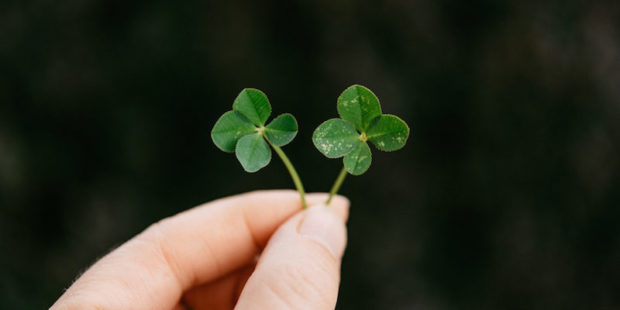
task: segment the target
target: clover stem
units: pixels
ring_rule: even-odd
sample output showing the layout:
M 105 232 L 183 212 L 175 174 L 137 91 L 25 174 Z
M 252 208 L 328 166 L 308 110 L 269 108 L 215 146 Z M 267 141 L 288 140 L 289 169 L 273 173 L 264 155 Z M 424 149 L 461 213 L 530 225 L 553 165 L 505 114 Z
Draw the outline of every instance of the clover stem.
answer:
M 269 142 L 271 146 L 280 157 L 287 169 L 290 174 L 297 189 L 300 195 L 302 204 L 302 209 L 306 209 L 307 205 L 305 197 L 305 191 L 303 185 L 299 176 L 294 167 L 289 159 L 282 150 L 281 148 Z
M 334 195 L 337 193 L 341 186 L 345 178 L 348 173 L 345 167 L 343 167 L 339 174 L 330 191 L 329 196 L 326 202 L 326 205 L 329 205 Z

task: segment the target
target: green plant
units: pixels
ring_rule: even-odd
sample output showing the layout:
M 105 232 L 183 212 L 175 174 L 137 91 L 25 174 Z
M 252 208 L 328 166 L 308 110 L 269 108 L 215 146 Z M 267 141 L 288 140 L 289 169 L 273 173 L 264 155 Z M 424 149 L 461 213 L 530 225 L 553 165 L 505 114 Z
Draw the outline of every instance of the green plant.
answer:
M 280 115 L 265 126 L 265 124 L 271 113 L 271 106 L 266 95 L 258 89 L 246 88 L 241 91 L 233 103 L 233 110 L 225 113 L 218 119 L 211 133 L 212 140 L 218 148 L 226 152 L 235 152 L 237 158 L 246 172 L 255 172 L 266 166 L 271 161 L 271 150 L 268 143 L 280 157 L 288 170 L 301 197 L 303 207 L 306 207 L 304 187 L 295 168 L 280 147 L 285 145 L 292 141 L 296 135 L 298 130 L 297 120 L 289 113 Z
M 404 147 L 409 135 L 409 128 L 405 122 L 396 116 L 382 113 L 381 107 L 378 99 L 373 92 L 361 85 L 354 85 L 347 88 L 339 97 L 337 101 L 337 109 L 341 119 L 331 119 L 318 126 L 314 132 L 312 137 L 315 147 L 324 155 L 329 158 L 338 158 L 343 157 L 343 167 L 332 187 L 327 203 L 331 201 L 332 197 L 337 193 L 348 172 L 353 175 L 360 175 L 367 171 L 371 164 L 372 156 L 368 141 L 372 142 L 381 151 L 394 151 Z
M 315 147 L 328 158 L 343 158 L 343 167 L 331 189 L 327 205 L 338 191 L 348 173 L 361 176 L 370 166 L 372 156 L 368 141 L 374 144 L 381 151 L 394 151 L 403 147 L 409 135 L 409 128 L 405 122 L 396 116 L 382 113 L 378 98 L 368 89 L 360 85 L 352 85 L 338 97 L 337 108 L 340 118 L 328 120 L 317 127 L 312 136 Z M 297 134 L 298 128 L 295 118 L 290 114 L 282 114 L 266 125 L 265 124 L 271 113 L 271 107 L 266 95 L 259 90 L 248 88 L 241 91 L 233 103 L 233 110 L 225 113 L 218 119 L 211 133 L 212 139 L 218 148 L 226 152 L 235 152 L 237 158 L 246 172 L 254 172 L 266 166 L 271 161 L 271 147 L 279 155 L 290 174 L 302 200 L 302 207 L 306 209 L 305 191 L 300 178 L 293 165 L 280 147 L 292 141 Z

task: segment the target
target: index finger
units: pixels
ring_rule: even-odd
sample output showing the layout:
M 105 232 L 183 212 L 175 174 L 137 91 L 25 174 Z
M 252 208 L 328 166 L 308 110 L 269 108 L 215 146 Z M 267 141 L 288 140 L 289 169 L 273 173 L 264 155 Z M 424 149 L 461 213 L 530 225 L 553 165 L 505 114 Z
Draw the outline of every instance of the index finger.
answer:
M 287 190 L 271 191 L 258 191 L 217 200 L 186 211 L 156 223 L 96 263 L 65 292 L 52 308 L 59 309 L 88 306 L 111 308 L 171 309 L 177 304 L 184 290 L 215 279 L 251 262 L 264 246 L 271 235 L 283 222 L 302 208 L 298 192 Z M 344 197 L 338 197 L 331 203 L 346 219 L 348 202 Z M 327 194 L 309 194 L 307 198 L 310 204 L 325 202 Z

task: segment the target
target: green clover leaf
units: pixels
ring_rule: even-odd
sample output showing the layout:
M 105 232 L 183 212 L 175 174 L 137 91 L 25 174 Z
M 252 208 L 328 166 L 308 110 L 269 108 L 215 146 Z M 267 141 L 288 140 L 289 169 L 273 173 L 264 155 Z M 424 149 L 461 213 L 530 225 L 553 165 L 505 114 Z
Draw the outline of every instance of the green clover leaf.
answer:
M 329 158 L 336 158 L 343 157 L 344 167 L 349 174 L 360 175 L 367 171 L 370 166 L 372 158 L 368 142 L 369 141 L 382 151 L 394 151 L 403 147 L 407 140 L 410 130 L 406 123 L 396 116 L 382 113 L 378 98 L 366 87 L 359 85 L 353 85 L 346 89 L 338 98 L 337 107 L 341 119 L 331 119 L 318 126 L 314 132 L 312 137 L 315 147 L 324 155 Z
M 352 124 L 347 121 L 340 119 L 330 119 L 319 126 L 313 135 L 313 142 L 316 148 L 328 158 L 339 158 L 351 152 L 356 146 L 358 142 L 360 142 L 358 133 Z
M 238 140 L 235 151 L 235 154 L 245 171 L 250 172 L 255 172 L 266 166 L 271 161 L 271 150 L 265 141 L 261 133 L 257 132 L 252 134 L 247 135 Z
M 233 110 L 242 114 L 256 126 L 263 126 L 271 113 L 271 107 L 266 95 L 258 89 L 247 88 L 242 90 L 233 103 Z
M 367 130 L 373 120 L 382 114 L 380 105 L 378 99 L 372 91 L 365 87 L 360 85 L 354 85 L 347 88 L 339 97 L 337 101 L 337 109 L 341 118 L 352 123 L 358 131 L 363 132 Z
M 258 89 L 246 88 L 241 91 L 234 101 L 233 110 L 225 113 L 220 117 L 212 129 L 211 136 L 213 141 L 217 147 L 226 152 L 234 152 L 245 171 L 250 172 L 255 172 L 266 166 L 271 161 L 271 151 L 268 142 L 275 148 L 286 145 L 294 139 L 298 130 L 297 120 L 290 114 L 282 114 L 265 126 L 266 122 L 271 114 L 271 106 L 266 95 Z
M 228 111 L 219 118 L 214 127 L 211 133 L 212 139 L 217 147 L 226 152 L 234 152 L 238 140 L 244 136 L 256 132 L 256 127 L 241 114 L 235 111 Z
M 359 175 L 365 172 L 370 166 L 372 158 L 371 152 L 370 148 L 366 142 L 360 141 L 356 146 L 351 152 L 344 156 L 343 160 L 345 169 L 350 173 L 355 175 Z
M 287 144 L 293 140 L 297 133 L 298 129 L 298 125 L 296 120 L 292 114 L 286 113 L 277 117 L 272 121 L 265 127 L 265 134 L 269 141 L 278 146 L 283 146 Z
M 402 148 L 405 144 L 409 135 L 409 128 L 405 122 L 396 116 L 392 115 L 382 115 L 374 125 L 370 128 L 368 130 L 366 134 L 367 139 L 373 143 L 379 150 L 386 151 L 394 151 Z

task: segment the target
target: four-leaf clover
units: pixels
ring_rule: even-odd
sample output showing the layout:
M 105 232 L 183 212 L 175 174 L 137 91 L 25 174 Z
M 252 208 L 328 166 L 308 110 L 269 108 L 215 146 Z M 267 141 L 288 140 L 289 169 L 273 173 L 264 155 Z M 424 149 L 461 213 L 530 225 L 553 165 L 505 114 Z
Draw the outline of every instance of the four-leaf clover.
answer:
M 285 145 L 292 141 L 296 135 L 298 130 L 297 122 L 293 115 L 286 113 L 280 115 L 266 125 L 265 124 L 271 113 L 271 106 L 266 95 L 258 89 L 246 88 L 241 91 L 234 101 L 232 109 L 221 116 L 216 123 L 211 133 L 212 140 L 218 148 L 226 152 L 234 152 L 245 171 L 250 172 L 255 172 L 266 166 L 271 161 L 271 149 L 268 143 L 277 151 L 281 151 L 278 147 Z
M 313 142 L 317 149 L 328 158 L 336 158 L 343 157 L 344 167 L 350 174 L 357 175 L 363 174 L 369 167 L 371 163 L 371 151 L 367 142 L 371 142 L 381 151 L 394 151 L 403 147 L 407 140 L 410 130 L 406 123 L 396 116 L 382 113 L 378 98 L 368 89 L 360 85 L 353 85 L 346 89 L 339 97 L 337 101 L 337 109 L 341 119 L 330 119 L 319 125 L 312 135 Z
M 347 174 L 359 175 L 367 171 L 371 163 L 371 152 L 367 141 L 371 142 L 379 149 L 385 151 L 394 151 L 403 147 L 408 138 L 410 130 L 406 123 L 394 115 L 382 114 L 378 98 L 368 89 L 360 85 L 353 85 L 346 89 L 337 99 L 337 109 L 341 119 L 331 119 L 321 124 L 313 133 L 313 143 L 321 153 L 330 158 L 344 157 L 344 165 L 330 190 L 326 205 L 330 202 L 341 186 Z M 271 114 L 271 106 L 266 95 L 258 89 L 246 88 L 241 91 L 234 101 L 232 110 L 225 113 L 218 119 L 211 133 L 212 140 L 218 148 L 226 152 L 234 152 L 246 172 L 255 172 L 266 166 L 271 160 L 271 148 L 276 152 L 289 172 L 301 199 L 302 208 L 306 208 L 305 191 L 302 181 L 292 163 L 281 148 L 293 140 L 298 130 L 297 120 L 289 113 L 281 114 L 268 124 L 264 125 Z

